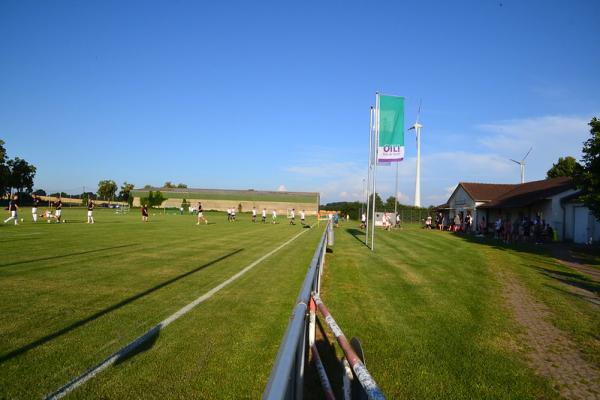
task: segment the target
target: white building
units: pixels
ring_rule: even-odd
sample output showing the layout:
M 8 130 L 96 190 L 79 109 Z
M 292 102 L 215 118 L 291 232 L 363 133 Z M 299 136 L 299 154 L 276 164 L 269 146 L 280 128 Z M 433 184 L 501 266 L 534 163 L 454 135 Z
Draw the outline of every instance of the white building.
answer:
M 517 184 L 495 184 L 460 182 L 445 205 L 437 208 L 444 212 L 448 222 L 457 214 L 463 218 L 470 213 L 474 222 L 472 226 L 474 230 L 484 217 L 487 223 L 492 222 L 499 216 L 513 220 L 528 216 L 531 220 L 538 216 L 551 226 L 557 233 L 559 240 L 569 240 L 578 243 L 583 243 L 600 240 L 600 221 L 594 218 L 587 207 L 583 206 L 576 197 L 581 193 L 570 178 L 562 177 Z

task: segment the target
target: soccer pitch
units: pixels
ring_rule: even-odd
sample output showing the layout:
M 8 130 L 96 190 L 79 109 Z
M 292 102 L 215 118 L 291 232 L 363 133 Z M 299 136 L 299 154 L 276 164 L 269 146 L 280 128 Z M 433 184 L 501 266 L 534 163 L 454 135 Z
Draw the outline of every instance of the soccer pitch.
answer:
M 305 232 L 160 332 L 129 357 L 121 360 L 70 394 L 72 398 L 108 397 L 113 398 L 258 398 L 263 391 L 288 320 L 289 314 L 322 230 L 288 225 L 285 217 L 279 217 L 279 225 L 252 223 L 248 214 L 239 215 L 236 223 L 228 223 L 224 213 L 204 213 L 211 224 L 197 226 L 193 215 L 150 213 L 150 222 L 142 223 L 137 209 L 126 215 L 116 215 L 113 210 L 95 210 L 95 225 L 86 225 L 84 209 L 64 209 L 63 216 L 69 223 L 25 222 L 19 226 L 5 225 L 0 227 L 0 241 L 3 255 L 0 264 L 0 316 L 0 398 L 41 398 L 95 365 L 163 320 L 301 232 Z M 19 216 L 30 220 L 29 209 L 22 209 Z

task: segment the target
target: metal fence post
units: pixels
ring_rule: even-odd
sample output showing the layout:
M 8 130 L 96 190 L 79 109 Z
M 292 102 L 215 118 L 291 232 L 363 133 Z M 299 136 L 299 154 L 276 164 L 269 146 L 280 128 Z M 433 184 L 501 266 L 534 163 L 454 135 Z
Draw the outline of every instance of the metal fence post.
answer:
M 332 246 L 334 246 L 334 230 L 333 225 L 330 221 L 328 225 L 327 238 L 327 245 L 331 247 Z

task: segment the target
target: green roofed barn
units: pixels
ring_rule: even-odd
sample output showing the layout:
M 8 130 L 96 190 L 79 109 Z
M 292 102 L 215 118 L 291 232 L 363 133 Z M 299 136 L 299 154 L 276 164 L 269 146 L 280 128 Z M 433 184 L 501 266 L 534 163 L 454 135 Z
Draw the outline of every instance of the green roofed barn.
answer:
M 150 191 L 156 192 L 160 191 L 165 200 L 160 207 L 180 207 L 184 199 L 194 207 L 198 201 L 202 201 L 203 209 L 223 211 L 233 207 L 238 211 L 241 205 L 241 212 L 250 211 L 254 206 L 258 210 L 265 208 L 270 211 L 274 209 L 280 214 L 284 214 L 288 210 L 294 208 L 298 211 L 305 210 L 308 215 L 316 215 L 319 205 L 319 193 L 315 192 L 260 191 L 252 190 L 193 189 L 185 188 L 152 188 L 136 189 L 132 190 L 133 206 L 140 206 L 140 199 L 147 196 Z

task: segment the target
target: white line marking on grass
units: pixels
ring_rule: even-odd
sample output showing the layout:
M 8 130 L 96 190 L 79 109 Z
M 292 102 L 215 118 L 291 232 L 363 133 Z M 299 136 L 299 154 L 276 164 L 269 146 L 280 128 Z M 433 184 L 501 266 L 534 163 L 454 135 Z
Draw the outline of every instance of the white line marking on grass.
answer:
M 267 258 L 287 245 L 309 230 L 303 230 L 301 232 L 279 246 L 245 267 L 240 271 L 207 292 L 168 317 L 122 348 L 111 355 L 96 366 L 89 369 L 79 376 L 73 379 L 54 392 L 46 396 L 46 400 L 60 399 L 78 387 L 82 385 L 119 360 L 124 358 L 130 353 L 146 341 L 154 336 L 160 331 L 176 320 L 189 312 L 199 304 L 207 300 L 222 289 L 236 280 Z

